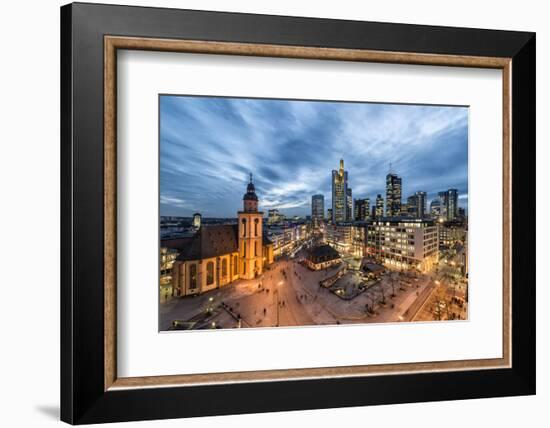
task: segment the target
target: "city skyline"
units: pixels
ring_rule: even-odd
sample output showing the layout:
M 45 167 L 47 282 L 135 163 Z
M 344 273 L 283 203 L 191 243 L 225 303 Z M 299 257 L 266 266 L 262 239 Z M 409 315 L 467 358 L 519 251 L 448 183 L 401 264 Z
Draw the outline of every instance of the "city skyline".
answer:
M 325 209 L 332 205 L 331 173 L 341 158 L 345 160 L 354 199 L 370 198 L 371 204 L 379 193 L 385 197 L 386 178 L 389 168 L 402 178 L 402 203 L 418 191 L 427 192 L 427 205 L 443 190 L 456 187 L 459 193 L 459 206 L 467 208 L 468 109 L 464 107 L 451 107 L 383 104 L 171 96 L 162 95 L 160 101 L 160 215 L 187 216 L 199 211 L 204 217 L 234 217 L 236 212 L 235 195 L 242 193 L 242 184 L 248 180 L 249 173 L 253 173 L 257 190 L 264 195 L 259 207 L 265 211 L 274 207 L 287 216 L 306 216 L 311 214 L 311 197 L 315 194 L 323 194 Z

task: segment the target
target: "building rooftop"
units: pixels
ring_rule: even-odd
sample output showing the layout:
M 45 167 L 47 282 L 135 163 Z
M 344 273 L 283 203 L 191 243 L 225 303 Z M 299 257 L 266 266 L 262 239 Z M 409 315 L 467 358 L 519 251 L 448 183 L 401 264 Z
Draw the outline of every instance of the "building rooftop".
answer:
M 384 266 L 380 265 L 379 264 L 367 261 L 363 261 L 361 268 L 366 272 L 379 273 L 383 272 L 385 270 Z
M 190 238 L 186 238 L 167 240 L 161 241 L 161 246 L 165 246 L 169 248 L 177 249 L 180 253 L 177 258 L 178 261 L 196 260 L 220 256 L 226 254 L 238 251 L 238 224 L 231 225 L 208 225 L 202 226 L 194 236 Z M 274 244 L 267 236 L 262 235 L 262 245 L 265 246 Z
M 417 218 L 402 216 L 394 216 L 390 217 L 381 217 L 373 222 L 379 222 L 400 223 L 434 223 L 435 221 L 434 219 L 428 218 Z
M 322 258 L 326 260 L 330 260 L 335 259 L 340 257 L 339 253 L 335 249 L 329 245 L 325 244 L 311 248 L 307 250 L 308 258 L 311 259 L 315 259 Z
M 179 250 L 192 241 L 193 237 L 194 236 L 190 236 L 188 237 L 183 237 L 173 238 L 161 239 L 161 243 L 160 246 L 162 247 L 166 247 L 166 248 Z
M 187 240 L 179 249 L 180 253 L 176 259 L 181 261 L 202 259 L 214 257 L 238 251 L 238 225 L 205 225 L 189 240 Z

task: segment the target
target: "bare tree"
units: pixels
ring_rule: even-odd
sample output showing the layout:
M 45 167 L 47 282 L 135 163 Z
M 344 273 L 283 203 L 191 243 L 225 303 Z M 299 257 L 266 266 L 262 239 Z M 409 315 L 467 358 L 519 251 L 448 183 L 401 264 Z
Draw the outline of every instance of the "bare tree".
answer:
M 445 308 L 447 309 L 447 315 L 449 318 L 449 311 L 447 303 L 445 297 L 445 292 L 441 284 L 437 284 L 436 289 L 434 294 L 435 300 L 434 315 L 435 319 L 440 320 L 442 319 L 442 309 Z
M 393 272 L 391 273 L 390 273 L 389 277 L 388 277 L 390 285 L 392 289 L 392 293 L 391 296 L 392 298 L 396 296 L 395 291 L 395 286 L 396 280 Z
M 380 287 L 380 290 L 382 295 L 382 299 L 380 300 L 381 304 L 385 305 L 386 304 L 386 300 L 384 288 L 382 287 Z

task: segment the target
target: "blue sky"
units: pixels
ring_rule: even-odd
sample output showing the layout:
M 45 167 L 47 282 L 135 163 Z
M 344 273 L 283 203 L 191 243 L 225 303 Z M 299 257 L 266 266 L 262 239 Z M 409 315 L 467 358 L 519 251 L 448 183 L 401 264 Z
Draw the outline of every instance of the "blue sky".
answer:
M 253 174 L 261 209 L 278 208 L 287 215 L 310 215 L 311 195 L 320 193 L 325 195 L 325 210 L 331 205 L 331 171 L 338 168 L 340 157 L 344 160 L 354 198 L 370 197 L 371 203 L 379 192 L 385 197 L 385 178 L 391 161 L 393 171 L 403 178 L 403 200 L 416 191 L 426 191 L 430 200 L 441 190 L 456 187 L 459 191 L 459 205 L 467 208 L 468 176 L 468 107 L 431 106 L 340 102 L 328 102 L 177 96 L 161 95 L 160 101 L 160 214 L 187 216 L 199 211 L 204 217 L 235 217 L 242 204 L 249 174 Z

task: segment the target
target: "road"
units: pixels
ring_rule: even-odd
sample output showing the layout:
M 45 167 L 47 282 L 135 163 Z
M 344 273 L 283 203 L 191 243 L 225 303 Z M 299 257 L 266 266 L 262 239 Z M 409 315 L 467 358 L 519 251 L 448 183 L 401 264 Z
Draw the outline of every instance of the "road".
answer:
M 308 325 L 315 324 L 308 314 L 304 304 L 307 300 L 307 296 L 302 295 L 296 291 L 297 289 L 294 283 L 296 279 L 293 262 L 283 261 L 278 267 L 273 277 L 274 289 L 274 307 L 278 312 L 278 316 L 279 326 L 285 326 Z

